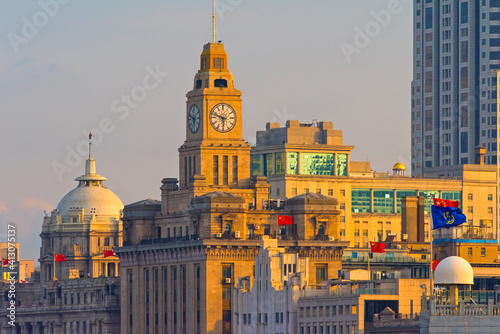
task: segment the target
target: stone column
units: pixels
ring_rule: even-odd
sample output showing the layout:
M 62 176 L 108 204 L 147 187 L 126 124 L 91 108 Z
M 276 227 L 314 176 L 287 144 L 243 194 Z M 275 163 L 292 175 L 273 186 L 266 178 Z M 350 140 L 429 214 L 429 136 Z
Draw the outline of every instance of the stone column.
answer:
M 373 213 L 374 213 L 374 189 L 372 189 L 374 188 L 370 189 L 370 212 Z

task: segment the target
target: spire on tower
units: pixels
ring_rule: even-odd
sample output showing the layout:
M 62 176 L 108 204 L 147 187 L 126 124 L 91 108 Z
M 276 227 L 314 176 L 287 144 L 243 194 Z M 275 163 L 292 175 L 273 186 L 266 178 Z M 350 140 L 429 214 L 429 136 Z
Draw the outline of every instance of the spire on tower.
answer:
M 89 133 L 89 160 L 92 160 L 92 144 L 91 140 L 92 138 L 92 134 L 90 131 Z
M 96 173 L 95 164 L 95 160 L 92 159 L 92 140 L 91 142 L 92 137 L 92 133 L 90 131 L 89 136 L 89 157 L 86 162 L 85 170 L 85 174 L 88 175 L 95 175 Z
M 215 2 L 217 0 L 213 0 L 213 13 L 212 17 L 213 23 L 212 32 L 213 36 L 212 43 L 215 43 L 216 35 L 216 19 Z

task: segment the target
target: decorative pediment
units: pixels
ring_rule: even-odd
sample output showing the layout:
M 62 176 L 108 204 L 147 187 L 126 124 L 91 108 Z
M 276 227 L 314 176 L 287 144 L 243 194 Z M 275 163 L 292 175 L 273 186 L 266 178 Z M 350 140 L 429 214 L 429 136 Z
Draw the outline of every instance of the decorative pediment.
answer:
M 44 256 L 40 258 L 39 262 L 52 261 L 54 260 L 54 255 L 52 254 L 48 254 L 44 255 Z
M 233 221 L 237 219 L 237 216 L 233 214 L 228 213 L 226 214 L 221 215 L 221 220 L 224 221 Z
M 330 222 L 331 218 L 330 216 L 324 215 L 319 215 L 315 217 L 314 218 L 316 222 L 317 223 L 326 222 Z

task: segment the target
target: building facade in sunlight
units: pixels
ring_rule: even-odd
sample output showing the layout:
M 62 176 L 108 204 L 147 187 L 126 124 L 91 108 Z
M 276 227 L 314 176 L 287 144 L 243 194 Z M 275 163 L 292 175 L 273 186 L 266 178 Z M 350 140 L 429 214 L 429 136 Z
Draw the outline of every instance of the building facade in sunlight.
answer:
M 164 178 L 161 187 L 161 201 L 145 200 L 124 207 L 124 246 L 116 251 L 120 258 L 122 283 L 122 333 L 231 333 L 233 324 L 232 315 L 232 291 L 238 277 L 253 276 L 255 260 L 263 235 L 278 238 L 280 246 L 310 258 L 308 280 L 315 285 L 327 277 L 335 276 L 341 268 L 342 251 L 348 243 L 339 241 L 339 208 L 337 199 L 316 193 L 303 194 L 279 203 L 270 200 L 267 176 L 251 176 L 250 166 L 251 148 L 243 139 L 242 132 L 243 117 L 240 91 L 235 88 L 232 74 L 228 69 L 227 57 L 222 43 L 209 43 L 204 46 L 200 59 L 200 68 L 194 79 L 193 89 L 187 93 L 186 116 L 186 139 L 179 149 L 179 178 Z M 278 216 L 287 223 L 279 227 Z
M 123 205 L 120 199 L 102 183 L 107 179 L 96 174 L 95 160 L 90 155 L 85 167 L 85 174 L 77 178 L 78 186 L 67 194 L 49 216 L 44 217 L 41 234 L 40 269 L 29 283 L 16 285 L 15 293 L 11 296 L 11 288 L 9 283 L 4 283 L 1 288 L 4 295 L 0 302 L 2 313 L 0 320 L 0 333 L 46 333 L 51 334 L 74 333 L 120 333 L 120 280 L 118 276 L 119 258 L 113 254 L 112 248 L 122 245 L 122 221 Z M 10 319 L 5 315 L 11 314 L 8 308 L 15 304 L 15 328 L 9 324 Z

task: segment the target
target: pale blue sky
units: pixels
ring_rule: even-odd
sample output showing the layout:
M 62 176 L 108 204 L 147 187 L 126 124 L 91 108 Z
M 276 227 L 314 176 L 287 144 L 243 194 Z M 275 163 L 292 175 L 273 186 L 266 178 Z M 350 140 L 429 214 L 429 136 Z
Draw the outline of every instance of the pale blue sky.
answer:
M 185 124 L 185 95 L 192 87 L 202 47 L 211 37 L 211 0 L 134 1 L 128 0 L 73 0 L 59 7 L 59 11 L 45 22 L 39 3 L 49 3 L 57 0 L 35 1 L 0 1 L 0 134 L 3 162 L 0 168 L 0 223 L 18 223 L 22 257 L 38 259 L 43 211 L 55 208 L 62 197 L 77 185 L 73 179 L 83 173 L 84 166 L 81 162 L 58 178 L 52 167 L 54 162 L 66 165 L 67 146 L 75 150 L 85 137 L 82 132 L 96 128 L 103 119 L 110 119 L 113 129 L 94 150 L 98 173 L 109 178 L 107 184 L 126 204 L 146 198 L 160 198 L 161 178 L 178 176 L 177 148 L 183 143 Z M 225 11 L 219 13 L 217 40 L 224 42 L 228 56 L 228 65 L 234 76 L 236 87 L 243 92 L 244 137 L 252 142 L 256 130 L 263 129 L 267 121 L 278 121 L 283 125 L 287 117 L 310 123 L 313 119 L 332 121 L 335 128 L 343 130 L 345 145 L 356 145 L 351 159 L 371 161 L 372 170 L 387 172 L 398 159 L 409 166 L 410 146 L 410 87 L 412 68 L 412 2 L 407 0 L 309 0 L 218 0 Z M 168 76 L 123 120 L 111 110 L 112 103 L 141 83 L 149 68 L 168 72 Z M 354 45 L 355 27 L 374 29 L 368 43 L 347 62 L 340 48 L 341 43 Z M 398 12 L 390 15 L 384 28 L 378 24 L 371 13 L 387 9 L 390 4 L 397 4 Z M 29 38 L 23 37 L 23 26 L 37 19 L 40 26 Z M 15 51 L 10 40 L 13 36 L 26 38 Z

